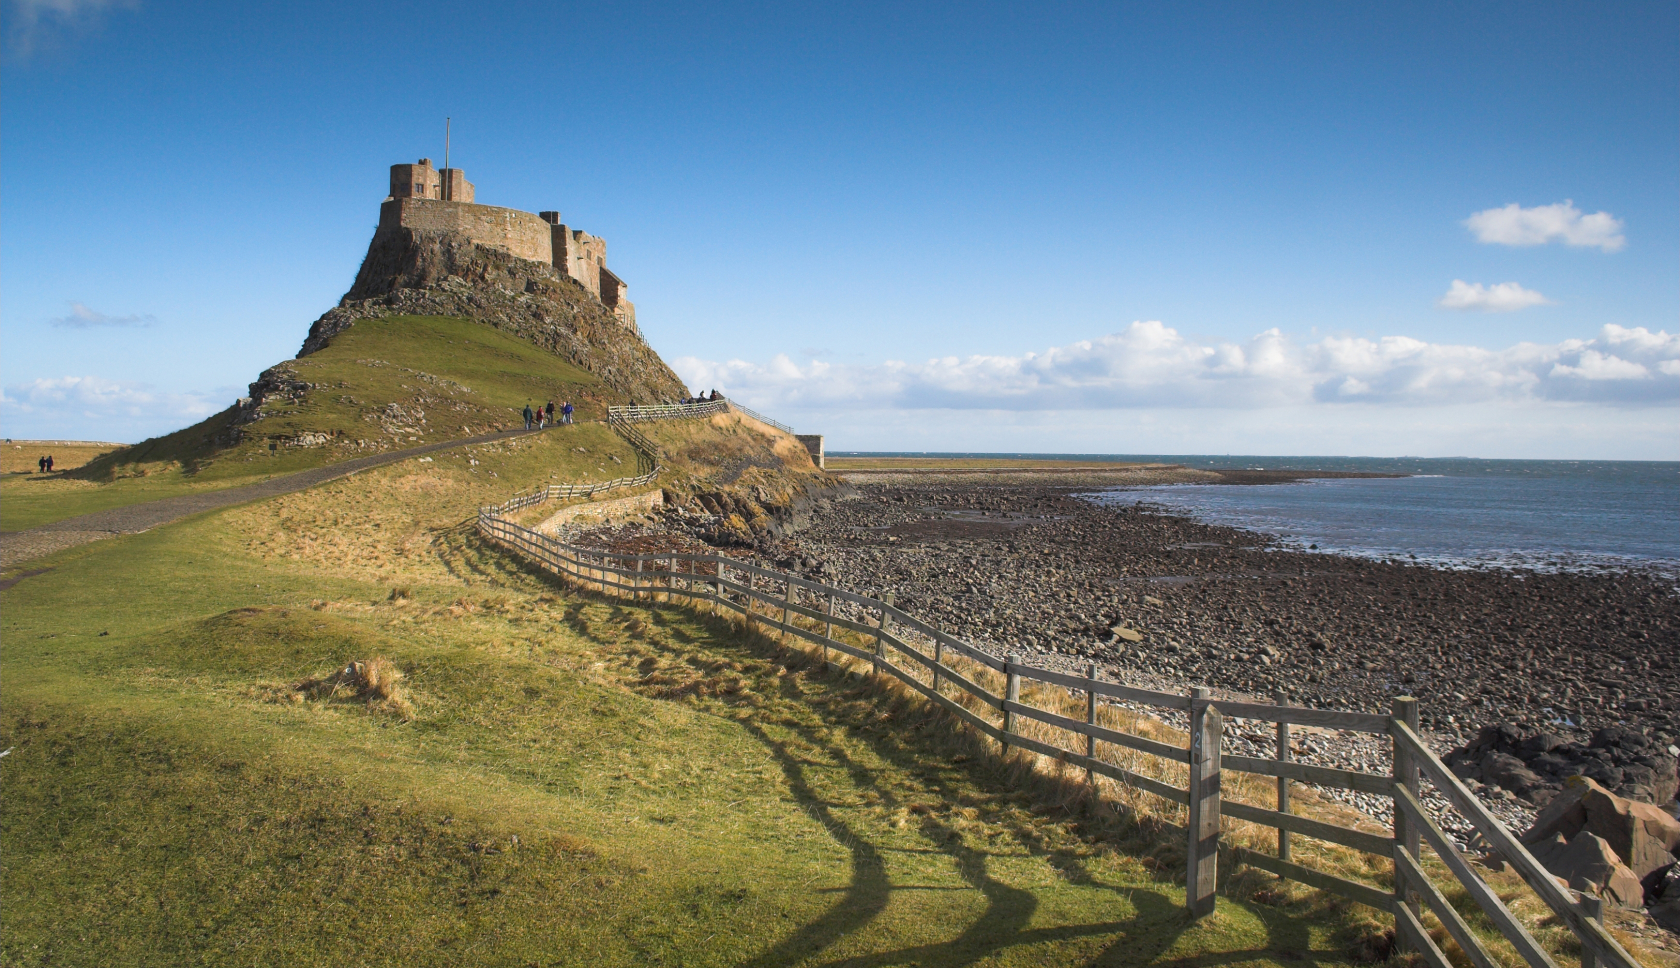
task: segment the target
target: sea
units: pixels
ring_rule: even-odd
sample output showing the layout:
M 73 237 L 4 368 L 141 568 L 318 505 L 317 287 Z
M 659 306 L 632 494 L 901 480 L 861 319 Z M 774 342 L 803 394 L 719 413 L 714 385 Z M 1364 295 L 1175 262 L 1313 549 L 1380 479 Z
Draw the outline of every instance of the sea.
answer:
M 1680 462 L 1514 460 L 1211 455 L 871 454 L 855 456 L 972 457 L 1165 462 L 1200 468 L 1343 471 L 1403 475 L 1395 478 L 1323 479 L 1273 485 L 1166 485 L 1105 489 L 1087 495 L 1101 504 L 1154 506 L 1203 521 L 1264 533 L 1295 550 L 1417 562 L 1447 568 L 1511 568 L 1544 571 L 1645 571 L 1672 578 L 1680 575 Z

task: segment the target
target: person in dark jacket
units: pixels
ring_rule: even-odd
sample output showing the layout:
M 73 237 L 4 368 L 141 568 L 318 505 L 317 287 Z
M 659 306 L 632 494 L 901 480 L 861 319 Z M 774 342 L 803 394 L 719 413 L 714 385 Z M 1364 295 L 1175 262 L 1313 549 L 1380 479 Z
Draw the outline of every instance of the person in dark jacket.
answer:
M 563 403 L 562 412 L 562 420 L 563 424 L 569 425 L 573 423 L 573 415 L 574 409 L 572 404 L 568 401 Z
M 524 426 L 527 431 L 531 430 L 534 422 L 534 413 L 532 408 L 528 402 L 523 411 Z

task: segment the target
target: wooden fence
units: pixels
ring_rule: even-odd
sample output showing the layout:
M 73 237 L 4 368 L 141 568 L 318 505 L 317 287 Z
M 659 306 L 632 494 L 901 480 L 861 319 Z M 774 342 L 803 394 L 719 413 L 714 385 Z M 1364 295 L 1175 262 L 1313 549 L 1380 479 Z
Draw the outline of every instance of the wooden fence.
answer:
M 722 556 L 673 553 L 625 555 L 573 546 L 502 518 L 506 505 L 481 510 L 477 525 L 485 537 L 576 583 L 637 600 L 683 601 L 733 611 L 761 630 L 780 632 L 868 663 L 874 675 L 891 676 L 1003 747 L 1027 750 L 1187 808 L 1186 895 L 1193 917 L 1213 911 L 1221 856 L 1392 914 L 1399 940 L 1437 968 L 1451 965 L 1421 921 L 1426 906 L 1475 968 L 1502 967 L 1424 870 L 1425 843 L 1521 957 L 1534 968 L 1557 968 L 1556 963 L 1463 856 L 1420 804 L 1420 779 L 1426 778 L 1581 941 L 1583 968 L 1635 968 L 1639 964 L 1603 929 L 1597 898 L 1579 899 L 1555 880 L 1419 738 L 1415 699 L 1395 698 L 1390 714 L 1347 712 L 1218 699 L 1202 686 L 1183 696 L 1098 680 L 1094 664 L 1082 675 L 1040 668 L 989 653 L 881 600 Z M 1393 741 L 1392 774 L 1384 775 L 1310 765 L 1289 759 L 1291 725 L 1384 735 Z M 1292 781 L 1389 797 L 1394 801 L 1392 833 L 1376 835 L 1290 813 Z M 1393 866 L 1393 888 L 1371 886 L 1292 861 L 1292 836 L 1325 841 L 1384 858 Z M 1189 747 L 1180 747 L 1098 724 L 1098 700 L 1179 712 L 1189 719 Z M 1228 717 L 1275 724 L 1276 752 L 1270 759 L 1223 752 L 1223 723 Z M 1276 809 L 1264 808 L 1221 796 L 1223 770 L 1276 778 Z M 1086 715 L 1081 720 L 1020 701 L 1023 679 L 1084 694 Z M 1105 744 L 1184 767 L 1188 780 L 1183 788 L 1104 758 Z M 1221 842 L 1222 817 L 1276 829 L 1275 855 Z M 1022 732 L 1023 720 L 1037 721 L 1083 739 L 1071 749 Z M 1002 677 L 1001 695 L 952 666 L 953 654 Z M 544 500 L 554 487 L 519 500 Z
M 669 419 L 699 418 L 727 412 L 730 404 L 723 400 L 683 404 L 673 404 L 626 406 L 612 406 L 608 408 L 609 419 L 629 423 Z

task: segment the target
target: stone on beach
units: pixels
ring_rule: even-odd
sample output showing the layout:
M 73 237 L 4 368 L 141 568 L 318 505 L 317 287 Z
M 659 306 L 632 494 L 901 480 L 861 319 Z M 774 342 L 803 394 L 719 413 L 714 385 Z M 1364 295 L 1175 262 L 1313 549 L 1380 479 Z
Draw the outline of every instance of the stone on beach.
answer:
M 1614 795 L 1589 778 L 1577 775 L 1565 782 L 1563 791 L 1549 802 L 1538 814 L 1534 824 L 1522 838 L 1525 844 L 1536 845 L 1560 837 L 1572 844 L 1579 833 L 1587 832 L 1603 839 L 1620 862 L 1624 862 L 1636 881 L 1675 862 L 1672 851 L 1680 846 L 1680 822 L 1658 807 Z M 1569 876 L 1548 864 L 1548 869 L 1561 876 Z M 1536 857 L 1546 863 L 1537 850 Z

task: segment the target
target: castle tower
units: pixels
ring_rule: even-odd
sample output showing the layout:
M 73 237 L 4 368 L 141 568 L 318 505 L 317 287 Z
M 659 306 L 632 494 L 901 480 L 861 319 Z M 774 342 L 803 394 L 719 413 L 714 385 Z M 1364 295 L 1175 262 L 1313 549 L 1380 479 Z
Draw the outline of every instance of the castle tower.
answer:
M 430 159 L 423 158 L 415 165 L 402 164 L 390 166 L 390 198 L 419 198 L 454 201 L 470 203 L 474 201 L 474 186 L 466 180 L 462 169 L 451 168 L 440 171 L 433 167 Z

